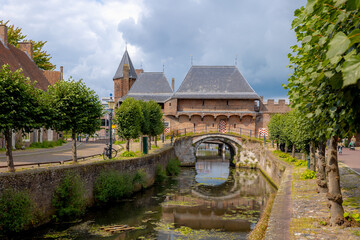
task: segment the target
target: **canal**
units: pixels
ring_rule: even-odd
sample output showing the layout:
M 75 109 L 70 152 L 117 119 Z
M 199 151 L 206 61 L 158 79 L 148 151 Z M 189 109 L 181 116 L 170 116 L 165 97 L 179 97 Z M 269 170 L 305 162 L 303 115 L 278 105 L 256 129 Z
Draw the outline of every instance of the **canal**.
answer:
M 268 197 L 275 189 L 263 176 L 260 171 L 248 169 L 236 169 L 230 166 L 230 160 L 206 154 L 197 154 L 200 155 L 195 168 L 182 168 L 181 173 L 176 177 L 170 178 L 163 183 L 147 189 L 117 203 L 110 204 L 106 207 L 90 209 L 84 219 L 80 222 L 71 223 L 53 224 L 37 229 L 15 239 L 109 239 L 115 240 L 126 239 L 246 239 L 246 235 L 252 230 L 259 219 L 264 208 Z M 103 226 L 113 226 L 115 225 L 127 225 L 137 229 L 120 233 L 109 233 L 100 229 Z

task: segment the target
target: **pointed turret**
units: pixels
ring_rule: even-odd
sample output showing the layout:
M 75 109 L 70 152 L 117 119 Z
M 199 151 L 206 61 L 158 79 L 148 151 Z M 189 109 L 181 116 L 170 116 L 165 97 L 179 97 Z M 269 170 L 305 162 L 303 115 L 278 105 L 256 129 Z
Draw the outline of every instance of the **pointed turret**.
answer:
M 133 65 L 127 50 L 125 50 L 124 54 L 117 70 L 113 78 L 114 82 L 114 94 L 115 102 L 116 102 L 122 97 L 126 95 L 137 78 L 136 70 L 135 69 Z

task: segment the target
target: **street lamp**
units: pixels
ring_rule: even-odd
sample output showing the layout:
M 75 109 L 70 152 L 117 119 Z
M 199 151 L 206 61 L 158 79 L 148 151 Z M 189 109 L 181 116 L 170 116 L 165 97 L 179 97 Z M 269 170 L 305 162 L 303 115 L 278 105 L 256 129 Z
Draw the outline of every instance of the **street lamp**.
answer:
M 110 110 L 109 119 L 109 129 L 110 133 L 109 138 L 109 147 L 108 156 L 110 160 L 112 157 L 112 119 L 114 104 L 115 103 L 112 97 L 112 93 L 110 93 L 110 98 L 108 102 L 107 101 L 108 105 L 108 109 Z

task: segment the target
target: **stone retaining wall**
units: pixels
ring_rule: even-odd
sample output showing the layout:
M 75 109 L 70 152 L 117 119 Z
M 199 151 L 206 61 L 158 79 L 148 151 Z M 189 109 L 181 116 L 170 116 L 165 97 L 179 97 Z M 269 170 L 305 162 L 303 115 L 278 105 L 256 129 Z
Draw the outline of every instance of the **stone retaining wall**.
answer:
M 34 201 L 36 205 L 35 208 L 41 217 L 40 224 L 49 221 L 54 213 L 54 209 L 51 203 L 55 189 L 57 188 L 66 174 L 73 172 L 79 176 L 85 184 L 85 194 L 88 207 L 92 205 L 94 201 L 93 194 L 93 187 L 96 179 L 102 171 L 112 169 L 120 172 L 133 173 L 142 168 L 147 173 L 148 181 L 148 185 L 152 185 L 154 181 L 155 177 L 156 166 L 159 164 L 165 167 L 170 159 L 175 157 L 175 152 L 173 147 L 169 147 L 158 153 L 149 155 L 144 157 L 125 160 L 102 161 L 85 164 L 76 164 L 60 167 L 53 167 L 46 169 L 38 169 L 12 173 L 8 173 L 0 174 L 0 194 L 4 189 L 11 188 L 18 190 L 23 190 L 28 191 L 31 197 Z

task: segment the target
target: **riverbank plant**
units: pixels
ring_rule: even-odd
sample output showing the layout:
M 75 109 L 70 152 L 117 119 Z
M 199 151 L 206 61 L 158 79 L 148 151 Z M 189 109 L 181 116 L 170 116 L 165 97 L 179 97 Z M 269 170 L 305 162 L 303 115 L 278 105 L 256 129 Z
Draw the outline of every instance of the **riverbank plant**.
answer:
M 33 208 L 34 204 L 30 197 L 28 193 L 24 191 L 17 191 L 12 189 L 8 189 L 3 191 L 0 197 L 0 233 L 17 232 L 22 231 L 27 225 L 31 224 L 34 219 Z
M 179 174 L 181 169 L 180 168 L 180 164 L 181 164 L 179 160 L 176 158 L 172 158 L 174 159 L 170 159 L 166 168 L 167 174 L 171 176 L 177 176 Z
M 155 177 L 155 182 L 160 183 L 164 181 L 167 177 L 165 169 L 159 164 L 156 166 Z
M 134 178 L 130 174 L 126 173 L 121 173 L 115 170 L 108 170 L 100 173 L 99 177 L 96 180 L 94 186 L 94 197 L 96 201 L 100 204 L 122 200 L 120 199 L 125 196 L 129 196 L 133 191 Z
M 136 157 L 137 155 L 135 152 L 131 151 L 125 151 L 120 155 L 123 157 Z
M 143 170 L 145 169 L 141 169 L 137 171 L 133 178 L 133 183 L 135 184 L 139 184 L 144 188 L 146 187 L 147 181 L 147 175 L 145 171 Z
M 307 161 L 302 160 L 295 158 L 292 157 L 288 154 L 278 150 L 276 150 L 272 152 L 284 161 L 289 163 L 295 166 L 307 166 Z
M 56 189 L 53 196 L 52 205 L 55 207 L 56 211 L 55 217 L 57 221 L 61 221 L 65 220 L 66 221 L 70 220 L 75 219 L 82 216 L 85 212 L 85 207 L 84 184 L 79 176 L 75 175 L 72 171 L 71 173 L 66 174 L 60 184 Z

